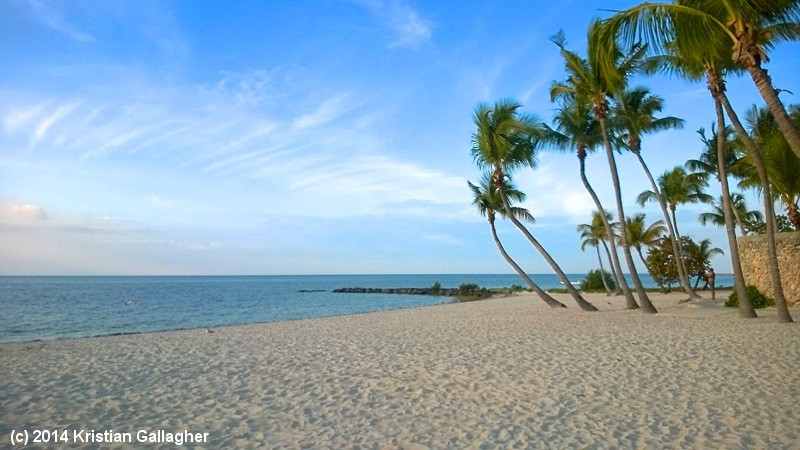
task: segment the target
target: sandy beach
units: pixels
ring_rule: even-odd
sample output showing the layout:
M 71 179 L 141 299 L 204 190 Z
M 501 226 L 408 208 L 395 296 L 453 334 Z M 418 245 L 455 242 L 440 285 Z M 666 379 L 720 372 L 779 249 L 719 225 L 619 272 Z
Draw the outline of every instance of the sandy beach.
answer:
M 209 433 L 198 447 L 332 448 L 800 448 L 800 324 L 777 324 L 774 311 L 760 310 L 758 319 L 739 320 L 736 310 L 720 306 L 727 293 L 717 293 L 718 300 L 679 305 L 680 294 L 652 295 L 661 313 L 655 316 L 624 310 L 624 299 L 597 294 L 587 296 L 602 312 L 582 313 L 566 294 L 555 295 L 570 308 L 553 311 L 530 294 L 492 300 L 355 315 L 233 327 L 71 340 L 0 345 L 0 447 L 10 447 L 12 430 L 66 432 L 71 445 L 98 447 L 84 440 L 108 430 L 132 436 L 133 444 L 100 444 L 104 447 L 175 448 L 175 443 L 137 443 L 138 431 L 173 433 Z M 795 320 L 800 322 L 800 311 L 792 310 Z

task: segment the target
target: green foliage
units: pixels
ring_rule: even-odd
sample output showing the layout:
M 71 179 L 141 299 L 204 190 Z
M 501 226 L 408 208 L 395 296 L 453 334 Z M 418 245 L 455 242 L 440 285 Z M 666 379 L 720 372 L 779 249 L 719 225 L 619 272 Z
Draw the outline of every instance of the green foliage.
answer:
M 659 285 L 664 286 L 667 292 L 671 291 L 671 284 L 678 282 L 678 271 L 672 249 L 672 244 L 669 238 L 664 238 L 649 248 L 646 260 L 648 269 L 652 277 Z M 688 274 L 696 274 L 704 271 L 709 267 L 711 255 L 722 254 L 722 250 L 712 247 L 710 240 L 704 240 L 697 244 L 690 238 L 682 235 L 681 240 L 685 264 Z
M 746 285 L 746 292 L 752 303 L 754 308 L 758 309 L 768 307 L 775 306 L 775 299 L 767 296 L 763 293 L 754 285 Z M 729 297 L 725 304 L 726 307 L 738 307 L 739 305 L 738 293 L 735 290 Z
M 461 296 L 473 295 L 480 290 L 479 285 L 472 283 L 463 283 L 458 288 L 458 295 Z
M 776 221 L 777 223 L 776 232 L 791 232 L 795 231 L 795 229 L 787 215 L 780 215 L 776 214 Z M 746 228 L 751 232 L 755 234 L 766 234 L 766 225 L 763 221 L 759 220 L 760 221 L 754 221 L 746 224 Z
M 665 238 L 653 246 L 649 247 L 646 260 L 648 269 L 655 282 L 660 286 L 664 286 L 666 292 L 671 291 L 671 285 L 678 281 L 678 271 L 672 249 L 671 238 Z
M 431 292 L 435 295 L 439 295 L 441 292 L 441 283 L 438 281 L 436 281 L 431 287 Z
M 513 284 L 508 288 L 509 290 L 509 292 L 513 293 L 522 292 L 526 290 L 523 286 L 515 284 Z
M 580 289 L 585 292 L 600 291 L 605 291 L 605 288 L 603 284 L 602 277 L 604 277 L 610 289 L 615 289 L 616 287 L 613 275 L 607 271 L 594 270 L 590 270 L 585 279 L 580 282 Z

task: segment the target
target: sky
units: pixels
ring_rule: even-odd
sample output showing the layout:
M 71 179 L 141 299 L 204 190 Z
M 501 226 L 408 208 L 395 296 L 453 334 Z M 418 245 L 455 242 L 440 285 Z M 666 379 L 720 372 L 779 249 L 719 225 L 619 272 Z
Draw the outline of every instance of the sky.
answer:
M 583 54 L 589 21 L 637 4 L 633 1 L 468 1 L 455 3 L 400 0 L 236 1 L 85 1 L 5 0 L 0 7 L 0 275 L 75 275 L 512 273 L 495 248 L 487 223 L 472 205 L 467 182 L 481 176 L 470 156 L 473 111 L 476 105 L 513 97 L 525 110 L 549 122 L 555 110 L 548 93 L 552 81 L 564 79 L 563 61 L 548 37 L 563 28 L 571 49 Z M 581 252 L 576 224 L 587 223 L 594 208 L 579 179 L 577 158 L 572 154 L 541 151 L 537 169 L 517 172 L 514 183 L 528 195 L 525 205 L 538 221 L 529 227 L 567 273 L 584 273 L 598 265 L 593 251 Z M 655 175 L 700 154 L 699 127 L 709 128 L 715 116 L 706 86 L 663 77 L 635 78 L 665 100 L 664 114 L 685 118 L 685 128 L 645 138 L 642 152 Z M 617 155 L 626 214 L 645 212 L 650 222 L 662 217 L 656 205 L 637 206 L 635 196 L 650 187 L 633 155 Z M 772 52 L 768 68 L 777 87 L 797 92 L 796 71 L 800 61 L 797 43 L 784 43 Z M 510 253 L 528 273 L 550 273 L 549 267 L 511 224 L 503 222 L 497 228 Z M 678 217 L 681 232 L 728 250 L 724 230 L 700 226 L 697 216 L 705 206 L 679 206 Z M 589 157 L 587 173 L 608 210 L 615 206 L 604 154 Z M 729 95 L 738 111 L 762 102 L 750 78 L 728 80 Z M 713 259 L 717 272 L 731 270 L 728 256 Z M 758 206 L 758 196 L 750 193 L 751 206 Z

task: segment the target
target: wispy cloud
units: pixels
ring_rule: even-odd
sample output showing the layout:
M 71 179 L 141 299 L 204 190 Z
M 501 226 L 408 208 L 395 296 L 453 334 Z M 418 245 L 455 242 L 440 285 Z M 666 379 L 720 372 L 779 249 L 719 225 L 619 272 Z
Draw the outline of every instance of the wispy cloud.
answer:
M 432 22 L 420 16 L 418 12 L 403 2 L 396 0 L 359 0 L 358 3 L 366 7 L 370 12 L 391 34 L 391 39 L 388 48 L 417 48 L 431 39 L 433 26 Z
M 306 93 L 301 103 L 290 108 L 273 108 L 259 92 L 265 85 L 250 81 L 234 89 L 232 80 L 261 80 L 263 72 L 254 76 L 225 74 L 218 88 L 163 89 L 160 93 L 155 85 L 148 86 L 149 96 L 130 95 L 123 100 L 111 101 L 103 94 L 72 99 L 45 98 L 23 102 L 9 98 L 2 120 L 6 125 L 7 140 L 0 139 L 0 147 L 14 146 L 12 135 L 30 143 L 38 157 L 58 156 L 60 163 L 80 165 L 83 170 L 111 165 L 121 171 L 130 164 L 146 171 L 148 167 L 203 185 L 218 185 L 220 189 L 259 191 L 263 207 L 276 214 L 325 217 L 395 214 L 448 216 L 460 214 L 464 200 L 464 184 L 461 178 L 402 160 L 402 149 L 390 147 L 381 136 L 381 123 L 371 123 L 369 127 L 359 127 L 361 117 L 374 117 L 377 106 L 352 91 L 323 96 L 320 92 Z M 151 192 L 169 192 L 168 188 L 158 184 L 150 187 Z M 164 204 L 152 199 L 144 205 L 157 208 Z M 272 71 L 269 79 L 282 77 L 280 71 Z M 231 98 L 248 101 L 231 102 Z M 265 205 L 281 205 L 274 209 Z
M 294 122 L 294 126 L 299 129 L 310 128 L 316 127 L 327 123 L 335 119 L 352 108 L 353 106 L 348 95 L 343 93 L 336 96 L 325 101 L 317 107 L 315 111 L 309 114 L 306 114 L 300 117 Z
M 81 42 L 91 42 L 95 40 L 94 36 L 82 30 L 77 26 L 69 22 L 64 18 L 62 13 L 56 9 L 53 5 L 36 0 L 28 0 L 27 2 L 31 9 L 35 18 L 42 23 L 50 28 L 63 34 L 73 40 Z

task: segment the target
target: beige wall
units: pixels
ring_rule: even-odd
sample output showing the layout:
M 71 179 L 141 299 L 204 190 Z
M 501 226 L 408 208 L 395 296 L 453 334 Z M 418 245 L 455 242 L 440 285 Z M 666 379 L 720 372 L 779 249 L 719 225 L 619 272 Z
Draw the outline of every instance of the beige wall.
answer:
M 783 289 L 788 305 L 800 307 L 800 232 L 789 232 L 776 234 L 777 251 Z M 771 279 L 768 270 L 766 244 L 766 237 L 762 235 L 754 236 L 738 237 L 739 250 L 744 276 L 746 283 L 756 285 L 761 291 L 773 296 Z

